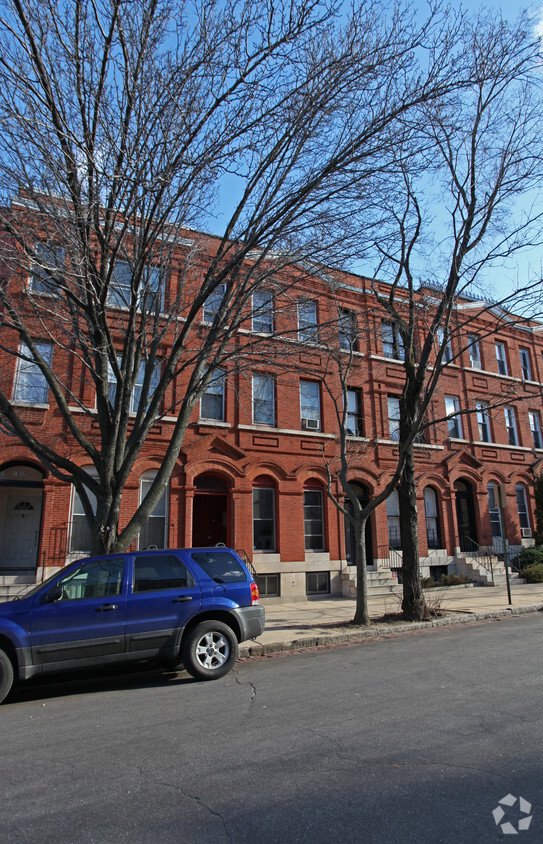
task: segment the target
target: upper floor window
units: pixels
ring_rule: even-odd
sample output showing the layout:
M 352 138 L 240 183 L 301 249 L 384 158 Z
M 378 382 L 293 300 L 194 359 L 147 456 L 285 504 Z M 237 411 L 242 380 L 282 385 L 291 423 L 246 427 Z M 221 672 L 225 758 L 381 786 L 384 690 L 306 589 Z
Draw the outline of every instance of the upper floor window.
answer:
M 389 425 L 389 434 L 391 439 L 398 442 L 400 438 L 400 402 L 398 397 L 388 396 L 387 401 Z
M 468 337 L 469 350 L 470 362 L 470 366 L 475 369 L 482 369 L 481 351 L 479 337 L 473 334 L 469 334 Z
M 252 296 L 252 330 L 256 332 L 269 334 L 273 333 L 274 325 L 273 294 L 271 290 L 263 289 L 259 289 L 254 292 Z
M 515 446 L 519 445 L 515 409 L 512 407 L 505 407 L 504 410 L 506 430 L 507 430 L 508 440 L 509 445 Z
M 36 293 L 44 293 L 55 295 L 57 291 L 58 278 L 63 274 L 65 264 L 66 250 L 59 246 L 48 246 L 38 242 L 34 247 L 34 251 L 31 266 L 31 281 L 32 291 Z
M 252 423 L 273 426 L 275 425 L 275 382 L 273 376 L 268 374 L 254 373 L 252 377 Z
M 162 548 L 167 547 L 166 530 L 167 498 L 167 491 L 165 490 L 141 530 L 139 540 L 139 545 L 140 549 L 145 549 L 151 546 L 158 548 Z M 140 483 L 140 504 L 146 498 L 157 474 L 153 470 L 145 473 L 141 476 Z
M 317 309 L 316 301 L 304 299 L 299 299 L 297 305 L 298 335 L 298 339 L 307 342 L 318 343 L 318 332 Z
M 200 401 L 200 418 L 219 421 L 224 421 L 225 415 L 225 371 L 218 367 L 213 373 L 209 384 Z
M 499 374 L 504 375 L 508 375 L 508 371 L 505 345 L 500 342 L 496 342 L 495 345 L 497 364 Z
M 383 355 L 388 358 L 398 360 L 404 360 L 404 345 L 399 331 L 397 325 L 387 320 L 381 320 L 381 334 Z
M 146 361 L 141 361 L 133 388 L 130 397 L 129 412 L 133 414 L 137 413 L 140 408 L 146 371 L 148 365 Z M 117 389 L 117 382 L 111 366 L 108 362 L 108 397 L 112 407 L 114 407 Z M 160 378 L 160 368 L 157 362 L 152 371 L 149 387 L 147 403 L 150 401 Z M 118 364 L 121 368 L 121 357 L 118 355 Z
M 482 442 L 492 442 L 489 418 L 488 405 L 483 402 L 477 402 L 476 405 L 479 439 Z
M 339 340 L 340 348 L 349 351 L 355 351 L 357 346 L 357 326 L 355 314 L 351 311 L 344 309 L 340 309 L 339 314 Z
M 356 389 L 348 388 L 346 394 L 346 403 L 347 401 L 345 424 L 345 430 L 348 435 L 355 436 L 362 436 L 361 394 L 360 389 Z
M 133 275 L 131 265 L 125 261 L 119 261 L 114 264 L 108 295 L 108 304 L 116 307 L 127 308 L 132 306 L 133 296 L 137 293 L 133 289 Z M 137 297 L 137 308 L 150 311 L 158 307 L 160 310 L 162 303 L 162 294 L 161 271 L 156 267 L 146 267 L 143 272 L 138 286 Z
M 13 393 L 13 400 L 37 404 L 46 404 L 48 400 L 49 386 L 44 375 L 35 360 L 26 360 L 19 356 Z M 36 342 L 35 347 L 47 365 L 51 367 L 53 356 L 53 343 L 41 342 Z M 21 342 L 19 348 L 19 354 L 29 358 L 33 357 L 26 344 Z
M 460 402 L 458 397 L 454 396 L 445 396 L 445 407 L 447 418 L 448 433 L 451 438 L 463 438 L 462 418 L 458 415 L 460 412 Z
M 543 448 L 543 443 L 541 419 L 539 411 L 529 411 L 529 415 L 530 427 L 532 434 L 534 448 L 539 449 Z
M 520 348 L 519 351 L 521 366 L 522 376 L 523 380 L 532 381 L 532 376 L 530 354 L 529 350 L 525 348 Z
M 226 287 L 225 283 L 220 284 L 210 293 L 203 306 L 203 321 L 208 324 L 212 324 L 220 309 L 225 295 Z
M 321 431 L 320 387 L 319 382 L 300 380 L 300 393 L 301 425 L 302 429 Z
M 438 352 L 443 346 L 443 357 L 442 359 L 443 363 L 448 363 L 452 361 L 453 355 L 451 341 L 449 337 L 445 337 L 445 332 L 444 328 L 440 326 L 437 330 L 437 338 Z

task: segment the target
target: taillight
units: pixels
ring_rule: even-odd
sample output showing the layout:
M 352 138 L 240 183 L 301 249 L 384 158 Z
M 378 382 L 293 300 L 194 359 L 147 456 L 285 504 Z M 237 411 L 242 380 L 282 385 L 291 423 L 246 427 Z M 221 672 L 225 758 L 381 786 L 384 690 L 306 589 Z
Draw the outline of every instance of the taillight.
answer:
M 253 582 L 252 584 L 251 582 L 251 605 L 254 605 L 259 603 L 259 590 L 257 584 Z

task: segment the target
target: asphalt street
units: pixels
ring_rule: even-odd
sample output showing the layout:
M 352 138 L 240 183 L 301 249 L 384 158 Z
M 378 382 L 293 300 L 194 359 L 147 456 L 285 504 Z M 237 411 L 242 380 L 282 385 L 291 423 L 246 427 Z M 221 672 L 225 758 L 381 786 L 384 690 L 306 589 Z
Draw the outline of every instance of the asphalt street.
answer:
M 193 681 L 185 674 L 152 670 L 25 686 L 0 707 L 0 729 L 2 766 L 0 842 L 135 842 L 399 842 L 478 842 L 512 840 L 527 844 L 543 841 L 543 683 L 542 679 L 543 613 L 396 635 L 358 643 L 239 661 L 232 674 L 211 684 Z

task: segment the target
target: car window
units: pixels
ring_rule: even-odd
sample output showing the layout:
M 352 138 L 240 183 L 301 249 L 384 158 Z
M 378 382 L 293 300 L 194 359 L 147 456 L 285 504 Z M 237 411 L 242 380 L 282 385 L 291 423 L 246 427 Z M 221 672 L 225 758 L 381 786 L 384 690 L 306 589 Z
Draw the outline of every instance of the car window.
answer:
M 89 561 L 74 569 L 57 583 L 62 591 L 59 601 L 117 596 L 121 594 L 124 570 L 124 558 L 115 558 Z
M 194 579 L 177 556 L 168 554 L 134 557 L 134 581 L 133 592 L 141 592 L 172 589 L 195 586 Z
M 226 551 L 196 551 L 191 554 L 192 558 L 205 572 L 211 579 L 218 583 L 226 583 L 244 581 L 248 579 L 245 571 L 239 561 L 230 553 Z

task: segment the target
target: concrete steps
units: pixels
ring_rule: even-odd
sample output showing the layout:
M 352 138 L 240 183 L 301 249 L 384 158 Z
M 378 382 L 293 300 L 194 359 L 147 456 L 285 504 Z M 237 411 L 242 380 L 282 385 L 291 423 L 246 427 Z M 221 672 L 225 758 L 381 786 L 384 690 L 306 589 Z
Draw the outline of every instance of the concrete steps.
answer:
M 26 592 L 30 587 L 36 583 L 36 574 L 34 573 L 7 576 L 9 575 L 0 575 L 0 602 L 10 600 Z
M 368 596 L 373 597 L 391 595 L 402 595 L 402 590 L 400 585 L 399 587 L 397 577 L 392 575 L 389 569 L 380 569 L 377 571 L 368 571 L 367 576 Z M 356 571 L 347 569 L 342 572 L 343 596 L 352 598 L 356 596 L 356 586 L 357 584 Z

